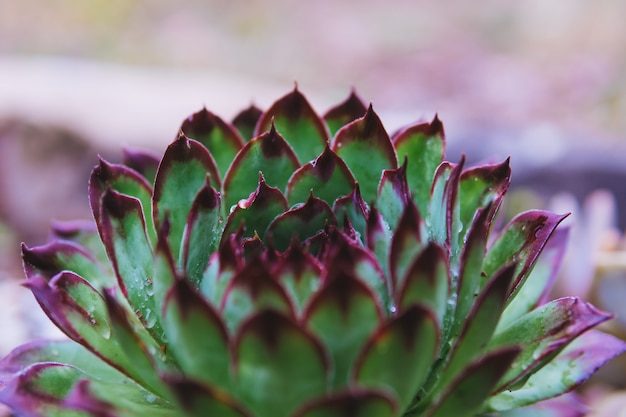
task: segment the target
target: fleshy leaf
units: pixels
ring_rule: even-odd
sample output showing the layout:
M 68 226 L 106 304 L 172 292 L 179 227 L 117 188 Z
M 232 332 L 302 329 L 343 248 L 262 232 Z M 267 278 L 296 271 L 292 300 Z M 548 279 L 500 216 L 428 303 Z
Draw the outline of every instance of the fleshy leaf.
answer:
M 237 114 L 234 118 L 232 122 L 233 126 L 237 129 L 244 142 L 250 141 L 253 137 L 256 126 L 259 120 L 263 113 L 264 112 L 253 104 L 247 108 Z
M 421 213 L 427 213 L 427 205 L 430 197 L 431 187 L 436 169 L 443 160 L 445 149 L 445 144 L 443 126 L 436 115 L 431 123 L 423 123 L 411 126 L 402 130 L 393 140 L 399 161 L 408 158 L 407 173 L 407 179 L 413 198 Z
M 395 230 L 404 212 L 411 197 L 408 187 L 406 175 L 406 170 L 407 164 L 406 159 L 401 167 L 396 169 L 384 171 L 380 183 L 378 190 L 378 198 L 376 201 L 376 206 L 387 222 L 392 230 Z
M 402 280 L 397 283 L 398 299 L 397 304 L 399 309 L 403 310 L 414 304 L 420 305 L 427 308 L 434 313 L 439 327 L 443 329 L 443 321 L 448 305 L 450 286 L 450 278 L 448 274 L 447 261 L 445 253 L 437 244 L 431 243 L 423 249 L 406 271 Z
M 566 216 L 538 210 L 531 210 L 517 216 L 507 225 L 487 252 L 483 265 L 484 275 L 482 284 L 488 279 L 499 269 L 504 265 L 513 262 L 517 262 L 516 275 L 512 288 L 509 300 L 513 299 L 523 283 L 541 251 L 557 226 Z
M 352 367 L 361 349 L 374 329 L 378 326 L 382 318 L 382 312 L 370 289 L 363 283 L 350 274 L 354 271 L 343 270 L 328 279 L 326 285 L 315 296 L 307 308 L 305 318 L 308 327 L 320 338 L 330 355 L 333 369 L 331 388 L 336 389 L 348 385 Z
M 211 416 L 220 417 L 250 417 L 250 415 L 239 406 L 237 405 L 235 400 L 224 393 L 200 384 L 190 380 L 170 378 L 168 382 L 177 402 L 185 413 L 185 417 L 207 417 Z
M 315 195 L 326 202 L 331 206 L 337 198 L 351 193 L 355 186 L 355 179 L 343 160 L 339 157 L 327 146 L 323 152 L 313 161 L 307 163 L 299 168 L 290 179 L 287 188 L 286 194 L 289 204 L 292 205 L 306 201 L 311 191 L 314 190 Z
M 511 391 L 505 391 L 492 398 L 489 402 L 489 409 L 494 410 L 506 410 L 519 407 L 554 397 L 571 390 L 585 381 L 604 364 L 614 357 L 626 351 L 626 344 L 621 340 L 615 337 L 595 330 L 591 330 L 581 335 L 566 347 L 563 351 L 536 373 L 531 376 L 521 388 Z
M 313 109 L 302 93 L 296 87 L 293 91 L 278 100 L 261 116 L 256 128 L 256 136 L 274 127 L 289 143 L 302 164 L 312 160 L 323 151 L 329 140 L 329 135 L 324 122 Z
M 227 212 L 242 199 L 247 198 L 256 189 L 259 172 L 262 173 L 269 186 L 284 190 L 291 175 L 300 165 L 298 159 L 290 146 L 276 130 L 273 126 L 269 132 L 264 133 L 248 142 L 239 152 L 233 161 L 225 177 L 223 184 L 223 199 Z
M 512 323 L 505 329 L 493 337 L 489 344 L 489 349 L 510 345 L 522 346 L 520 355 L 512 365 L 500 383 L 500 390 L 512 385 L 534 372 L 548 361 L 564 347 L 582 333 L 611 318 L 611 315 L 602 312 L 576 298 L 561 298 L 545 305 L 529 313 Z
M 167 296 L 164 309 L 164 327 L 168 340 L 175 341 L 171 346 L 171 353 L 176 359 L 183 373 L 187 377 L 224 390 L 229 390 L 230 386 L 228 338 L 225 326 L 214 309 L 206 303 L 202 297 L 184 280 L 178 280 Z
M 390 243 L 392 238 L 391 232 L 384 220 L 374 206 L 369 210 L 369 215 L 367 219 L 366 240 L 367 248 L 374 253 L 379 263 L 382 267 L 386 276 L 389 276 L 389 266 L 388 259 L 391 247 Z
M 429 417 L 467 417 L 474 416 L 481 408 L 491 392 L 518 353 L 517 347 L 511 347 L 489 354 L 478 362 L 473 364 L 465 370 L 450 387 L 448 391 L 440 398 L 437 405 L 426 414 Z
M 359 183 L 363 197 L 366 202 L 372 201 L 376 198 L 379 181 L 384 170 L 397 168 L 397 160 L 395 151 L 388 135 L 378 117 L 370 106 L 364 116 L 343 127 L 337 134 L 332 145 L 332 150 L 345 161 L 354 176 Z
M 112 270 L 109 269 L 110 266 L 106 252 L 99 235 L 98 229 L 96 225 L 93 221 L 81 220 L 59 221 L 55 220 L 51 222 L 51 233 L 50 240 L 60 240 L 66 242 L 72 242 L 84 248 L 99 262 L 101 267 L 108 272 L 107 276 L 112 275 Z
M 366 244 L 367 220 L 369 216 L 369 208 L 362 198 L 358 184 L 356 184 L 353 190 L 348 195 L 341 197 L 334 202 L 333 209 L 338 221 L 338 227 L 343 228 L 346 217 L 353 229 L 358 233 L 360 241 L 364 245 Z
M 326 112 L 323 117 L 329 129 L 332 137 L 341 129 L 340 128 L 350 123 L 359 118 L 363 117 L 367 110 L 366 106 L 353 89 L 348 97 L 348 98 L 341 103 L 333 107 Z
M 294 415 L 294 417 L 391 417 L 396 415 L 397 406 L 394 400 L 380 392 L 374 391 L 358 391 L 356 392 L 348 392 L 322 399 L 307 405 L 301 410 Z
M 259 312 L 243 324 L 234 344 L 236 381 L 243 402 L 257 417 L 273 417 L 290 415 L 296 408 L 310 399 L 324 395 L 330 366 L 320 343 L 299 325 L 274 310 L 264 310 Z
M 269 226 L 267 230 L 267 235 L 271 237 L 277 250 L 285 250 L 293 238 L 302 241 L 309 237 L 313 236 L 318 232 L 324 229 L 325 225 L 336 225 L 337 221 L 332 210 L 326 202 L 317 198 L 311 194 L 304 204 L 296 206 L 288 211 L 275 218 Z
M 389 268 L 394 290 L 397 291 L 402 287 L 402 279 L 418 254 L 423 248 L 421 228 L 423 228 L 419 214 L 415 205 L 410 200 L 407 206 L 403 213 L 395 232 L 392 237 L 391 242 L 389 258 Z
M 140 202 L 143 215 L 146 222 L 146 230 L 152 242 L 156 239 L 155 230 L 152 220 L 151 212 L 152 208 L 152 188 L 145 178 L 140 175 L 135 171 L 123 165 L 111 164 L 100 158 L 100 163 L 92 171 L 89 183 L 89 200 L 93 216 L 99 228 L 100 234 L 102 233 L 100 221 L 102 197 L 108 188 L 126 196 L 135 198 Z
M 436 323 L 436 319 L 425 309 L 414 305 L 381 327 L 372 337 L 365 346 L 355 368 L 355 380 L 358 386 L 381 389 L 391 394 L 396 398 L 401 409 L 405 408 L 413 398 L 421 385 L 425 380 L 435 357 L 439 342 L 439 330 Z
M 196 140 L 206 147 L 214 159 L 220 174 L 220 178 L 223 178 L 231 162 L 239 150 L 245 143 L 235 128 L 204 108 L 183 121 L 181 128 L 182 133 L 188 138 Z M 219 182 L 213 185 L 218 186 Z
M 182 257 L 182 263 L 186 277 L 198 287 L 203 273 L 207 265 L 210 254 L 216 250 L 220 241 L 220 195 L 207 183 L 198 193 L 191 207 L 183 236 Z
M 180 255 L 184 231 L 191 207 L 198 193 L 209 182 L 215 189 L 220 187 L 219 175 L 213 158 L 204 146 L 195 140 L 191 140 L 182 135 L 167 148 L 159 166 L 155 182 L 153 200 L 153 215 L 155 225 L 159 231 L 166 217 L 170 220 L 169 244 L 176 259 L 181 260 Z
M 222 237 L 222 241 L 229 238 L 230 235 L 237 232 L 243 227 L 243 237 L 252 237 L 256 234 L 261 236 L 265 236 L 265 232 L 273 219 L 288 209 L 288 204 L 286 199 L 280 190 L 274 187 L 268 186 L 263 175 L 259 173 L 259 181 L 256 189 L 247 199 L 239 201 L 229 215 L 226 224 Z
M 139 201 L 134 198 L 122 195 L 109 189 L 103 196 L 101 209 L 102 239 L 118 279 L 119 286 L 133 308 L 144 325 L 158 340 L 162 340 L 162 332 L 153 298 L 153 252 L 145 231 L 145 225 Z
M 147 180 L 149 184 L 153 184 L 156 176 L 156 174 L 160 160 L 160 155 L 144 150 L 140 150 L 125 148 L 123 150 L 123 159 L 122 161 L 123 165 L 128 167 L 138 172 Z

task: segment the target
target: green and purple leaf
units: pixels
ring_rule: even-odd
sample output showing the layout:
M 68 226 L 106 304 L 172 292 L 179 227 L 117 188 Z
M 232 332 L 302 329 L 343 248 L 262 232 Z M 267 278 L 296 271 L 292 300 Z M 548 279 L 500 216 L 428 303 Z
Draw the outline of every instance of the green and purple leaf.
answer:
M 305 406 L 292 417 L 392 417 L 397 415 L 397 402 L 387 395 L 377 391 L 361 391 L 359 390 L 338 394 L 315 401 Z
M 256 127 L 256 136 L 275 128 L 288 142 L 302 164 L 312 160 L 322 153 L 329 142 L 329 134 L 323 120 L 318 116 L 302 93 L 296 87 L 293 91 L 278 100 L 262 115 Z
M 331 136 L 333 136 L 344 126 L 363 116 L 367 110 L 366 106 L 353 89 L 347 99 L 330 109 L 324 114 L 323 118 L 329 128 Z
M 186 137 L 196 140 L 206 147 L 214 159 L 216 164 L 221 178 L 223 178 L 231 162 L 237 153 L 243 146 L 244 142 L 236 129 L 231 125 L 225 122 L 219 117 L 204 108 L 184 120 L 181 126 L 181 131 Z M 219 182 L 213 185 L 218 186 Z
M 396 169 L 384 170 L 382 176 L 378 189 L 378 198 L 376 201 L 376 205 L 379 211 L 383 216 L 391 229 L 395 230 L 411 198 L 406 176 L 407 162 L 405 158 L 403 165 Z
M 235 116 L 232 121 L 232 125 L 237 129 L 244 142 L 248 142 L 253 138 L 256 126 L 263 113 L 264 112 L 253 104 L 251 104 L 248 108 L 244 109 Z
M 168 383 L 174 394 L 175 400 L 184 412 L 186 417 L 207 417 L 211 416 L 220 417 L 253 417 L 238 405 L 237 406 L 236 400 L 225 393 L 216 389 L 210 388 L 204 385 L 191 380 L 179 378 L 168 378 Z
M 160 161 L 160 155 L 144 150 L 124 148 L 123 151 L 123 155 L 122 164 L 136 171 L 140 174 L 147 180 L 149 184 L 153 184 L 154 182 Z

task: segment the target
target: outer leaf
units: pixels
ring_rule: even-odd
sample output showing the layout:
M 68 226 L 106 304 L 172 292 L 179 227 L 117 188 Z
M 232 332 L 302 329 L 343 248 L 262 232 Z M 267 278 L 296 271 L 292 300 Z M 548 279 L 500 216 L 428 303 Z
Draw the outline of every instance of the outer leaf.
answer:
M 152 208 L 151 202 L 152 196 L 152 188 L 145 178 L 140 175 L 135 171 L 122 165 L 111 164 L 100 158 L 100 163 L 92 171 L 89 183 L 89 199 L 92 212 L 98 226 L 100 233 L 102 233 L 100 222 L 101 206 L 101 200 L 103 195 L 108 188 L 121 194 L 136 198 L 140 203 L 144 219 L 147 221 L 146 228 L 151 241 L 155 241 L 155 230 L 150 213 Z
M 363 116 L 366 112 L 367 108 L 361 99 L 357 95 L 355 90 L 353 89 L 347 99 L 327 111 L 324 116 L 324 119 L 329 129 L 332 137 L 334 136 L 340 128 Z
M 288 141 L 301 163 L 305 163 L 312 160 L 323 151 L 329 140 L 329 135 L 324 122 L 313 109 L 304 96 L 298 91 L 297 86 L 294 90 L 274 103 L 261 117 L 256 128 L 256 135 L 271 130 L 273 125 L 279 133 Z
M 369 208 L 362 198 L 358 184 L 357 183 L 351 193 L 336 200 L 333 206 L 333 210 L 338 220 L 338 227 L 343 229 L 346 217 L 359 236 L 359 239 L 364 246 L 366 244 L 367 226 L 367 220 L 369 216 Z
M 393 140 L 399 160 L 408 159 L 407 176 L 409 188 L 421 213 L 427 213 L 427 206 L 430 196 L 431 187 L 436 169 L 443 160 L 445 145 L 443 126 L 436 115 L 432 122 L 419 124 L 406 128 L 399 133 Z
M 273 126 L 269 132 L 264 133 L 247 143 L 239 152 L 233 161 L 225 177 L 223 185 L 223 199 L 227 212 L 241 200 L 246 198 L 256 189 L 258 176 L 261 171 L 269 186 L 284 190 L 291 175 L 300 165 L 297 157 L 289 145 Z
M 529 313 L 517 320 L 500 333 L 496 334 L 489 343 L 489 349 L 510 345 L 522 346 L 520 355 L 508 371 L 499 385 L 501 391 L 536 371 L 550 360 L 564 347 L 582 333 L 613 317 L 576 298 L 561 298 L 545 305 L 540 308 Z
M 100 264 L 103 269 L 107 271 L 107 280 L 114 272 L 109 269 L 110 265 L 103 245 L 100 238 L 96 224 L 92 221 L 82 220 L 75 220 L 73 221 L 52 221 L 51 226 L 51 233 L 50 240 L 60 240 L 74 243 L 86 249 Z
M 153 298 L 153 269 L 153 255 L 151 247 L 145 232 L 145 226 L 140 204 L 136 199 L 119 194 L 114 191 L 108 190 L 103 196 L 101 209 L 102 239 L 118 279 L 120 288 L 144 325 L 158 340 L 162 340 L 162 332 Z
M 578 337 L 555 358 L 539 371 L 530 377 L 523 387 L 514 391 L 505 391 L 492 398 L 489 402 L 489 409 L 494 410 L 506 410 L 519 407 L 554 397 L 558 395 L 573 389 L 586 380 L 599 368 L 608 361 L 626 350 L 626 344 L 613 336 L 598 331 L 592 330 Z
M 296 408 L 310 399 L 318 397 L 325 393 L 328 374 L 330 367 L 321 345 L 318 341 L 301 327 L 274 310 L 265 310 L 256 314 L 242 326 L 234 344 L 236 370 L 235 375 L 243 402 L 257 417 L 289 416 Z
M 402 281 L 408 269 L 424 246 L 421 229 L 423 228 L 419 214 L 415 205 L 410 200 L 407 206 L 403 213 L 397 228 L 391 239 L 391 245 L 388 263 L 394 291 L 399 291 L 403 284 Z
M 384 171 L 378 189 L 378 197 L 376 204 L 379 210 L 392 230 L 395 230 L 411 198 L 406 177 L 406 170 L 407 164 L 406 159 L 404 163 L 400 168 Z
M 244 142 L 235 128 L 204 108 L 184 120 L 180 128 L 184 135 L 201 143 L 207 148 L 214 159 L 221 177 L 223 178 L 231 162 L 239 150 L 243 146 Z
M 379 263 L 382 267 L 386 277 L 390 276 L 388 262 L 390 250 L 391 232 L 384 220 L 374 206 L 370 211 L 367 219 L 366 240 L 367 248 L 374 253 Z
M 268 227 L 266 235 L 271 237 L 277 250 L 286 250 L 292 239 L 302 241 L 311 236 L 324 229 L 325 225 L 329 224 L 336 225 L 337 222 L 333 212 L 326 202 L 310 195 L 305 204 L 293 208 L 277 217 Z
M 322 399 L 306 406 L 292 417 L 391 417 L 396 415 L 397 406 L 395 401 L 388 396 L 376 391 L 359 391 L 345 393 Z
M 314 160 L 302 166 L 295 172 L 289 180 L 287 187 L 286 195 L 290 205 L 306 201 L 312 190 L 314 190 L 316 196 L 331 205 L 339 197 L 349 194 L 354 190 L 355 184 L 354 177 L 343 160 L 339 157 L 327 146 L 323 152 Z
M 186 377 L 225 390 L 230 390 L 230 361 L 228 347 L 228 337 L 225 326 L 213 308 L 207 304 L 201 296 L 184 280 L 178 280 L 167 296 L 164 308 L 164 327 L 169 340 L 172 353 Z
M 320 292 L 312 299 L 305 313 L 305 320 L 308 326 L 321 340 L 329 353 L 333 368 L 331 387 L 335 389 L 348 385 L 352 367 L 361 349 L 373 331 L 381 321 L 383 313 L 375 300 L 375 296 L 367 286 L 351 275 L 349 270 L 333 276 Z
M 397 168 L 397 160 L 395 151 L 387 133 L 378 117 L 370 106 L 364 116 L 345 126 L 338 132 L 332 145 L 332 149 L 344 160 L 359 183 L 363 197 L 366 202 L 372 201 L 376 198 L 378 186 L 383 170 Z
M 279 189 L 268 186 L 263 175 L 259 173 L 259 179 L 257 188 L 246 200 L 240 200 L 238 204 L 232 210 L 228 217 L 222 237 L 222 241 L 227 240 L 231 234 L 238 232 L 242 228 L 242 237 L 252 237 L 257 234 L 265 237 L 265 232 L 272 221 L 276 217 L 287 210 L 288 206 L 287 200 Z
M 518 353 L 516 346 L 489 354 L 480 361 L 467 368 L 438 402 L 437 406 L 432 408 L 426 415 L 430 417 L 447 417 L 451 416 L 466 417 L 472 416 L 479 411 L 502 375 L 515 358 Z
M 434 317 L 426 310 L 417 306 L 409 308 L 380 328 L 369 341 L 363 350 L 355 368 L 355 381 L 359 386 L 376 388 L 384 390 L 395 396 L 401 409 L 405 409 L 426 378 L 434 360 L 439 342 L 439 331 Z
M 155 182 L 153 200 L 153 211 L 154 223 L 159 231 L 166 217 L 170 223 L 169 244 L 175 257 L 180 260 L 181 243 L 191 207 L 199 191 L 209 182 L 216 188 L 220 187 L 219 175 L 214 160 L 204 146 L 198 142 L 181 136 L 168 147 L 159 166 Z
M 507 225 L 489 249 L 483 264 L 483 269 L 485 273 L 482 284 L 493 275 L 496 270 L 509 263 L 517 262 L 516 275 L 509 299 L 510 301 L 520 289 L 540 253 L 557 226 L 566 216 L 538 210 L 533 210 L 518 215 Z
M 237 129 L 244 142 L 247 142 L 253 138 L 254 134 L 255 128 L 259 120 L 263 113 L 263 111 L 254 105 L 250 105 L 250 106 L 239 113 L 235 116 L 232 122 L 233 126 Z
M 128 167 L 138 172 L 147 180 L 149 184 L 153 184 L 156 176 L 156 174 L 160 160 L 160 155 L 148 151 L 125 148 L 123 150 L 123 165 Z

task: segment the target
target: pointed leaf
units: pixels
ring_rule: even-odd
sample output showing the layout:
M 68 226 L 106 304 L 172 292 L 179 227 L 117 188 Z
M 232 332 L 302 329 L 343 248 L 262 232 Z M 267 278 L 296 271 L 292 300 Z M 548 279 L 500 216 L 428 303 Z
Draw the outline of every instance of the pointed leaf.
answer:
M 397 415 L 397 406 L 394 400 L 380 392 L 374 391 L 358 391 L 356 392 L 348 392 L 336 395 L 316 401 L 306 406 L 295 414 L 294 417 L 391 417 Z
M 110 189 L 127 196 L 136 198 L 140 203 L 142 213 L 146 223 L 146 230 L 152 242 L 155 240 L 155 230 L 152 220 L 151 212 L 152 208 L 152 188 L 145 178 L 133 170 L 122 165 L 112 164 L 100 158 L 100 164 L 93 169 L 90 177 L 89 186 L 89 200 L 93 215 L 101 235 L 102 233 L 100 221 L 102 197 L 106 190 Z
M 167 296 L 164 308 L 164 326 L 167 337 L 171 342 L 171 352 L 186 377 L 228 391 L 230 387 L 230 361 L 228 349 L 228 336 L 224 325 L 218 315 L 190 285 L 186 280 L 178 280 Z
M 356 365 L 354 377 L 358 386 L 382 389 L 392 394 L 396 398 L 401 409 L 405 409 L 425 380 L 434 361 L 439 342 L 439 331 L 434 317 L 426 310 L 418 306 L 412 306 L 380 328 L 367 343 Z
M 436 407 L 427 413 L 428 417 L 447 417 L 451 416 L 466 417 L 474 416 L 481 408 L 496 384 L 517 355 L 518 351 L 516 347 L 512 347 L 489 354 L 480 361 L 468 367 L 439 401 Z
M 521 353 L 506 374 L 500 384 L 500 391 L 512 385 L 534 372 L 553 358 L 564 347 L 582 333 L 613 317 L 576 298 L 561 298 L 545 305 L 525 315 L 511 324 L 504 330 L 493 337 L 489 344 L 490 349 L 504 346 L 517 345 L 522 347 Z
M 355 184 L 354 189 L 347 195 L 335 200 L 333 206 L 333 210 L 338 220 L 338 227 L 343 229 L 346 217 L 352 227 L 357 232 L 360 241 L 364 246 L 366 243 L 367 220 L 369 216 L 369 208 L 362 198 L 358 184 Z
M 233 126 L 237 129 L 244 142 L 248 142 L 253 138 L 255 129 L 258 122 L 263 113 L 263 111 L 254 105 L 250 105 L 250 106 L 237 114 L 234 118 L 232 122 Z
M 408 187 L 406 175 L 406 170 L 407 164 L 406 159 L 401 167 L 396 169 L 383 171 L 383 175 L 378 190 L 378 197 L 376 204 L 379 210 L 392 230 L 395 230 L 401 217 L 404 212 L 411 197 Z
M 329 140 L 329 135 L 324 122 L 317 114 L 306 99 L 296 87 L 293 91 L 275 102 L 261 117 L 256 128 L 256 136 L 270 130 L 273 126 L 290 144 L 301 163 L 305 163 L 312 160 L 323 151 Z
M 327 111 L 323 117 L 330 131 L 331 136 L 333 136 L 344 126 L 359 118 L 363 117 L 367 110 L 366 106 L 353 89 L 347 99 Z
M 198 193 L 190 209 L 186 227 L 183 235 L 182 258 L 182 263 L 186 278 L 198 286 L 208 263 L 209 257 L 217 248 L 219 244 L 221 232 L 220 221 L 220 196 L 213 188 L 206 184 Z
M 243 146 L 244 142 L 235 128 L 204 108 L 183 121 L 180 129 L 185 136 L 189 138 L 197 141 L 204 145 L 213 157 L 216 164 L 221 178 L 223 178 L 231 162 L 239 150 Z M 219 182 L 213 185 L 218 186 Z
M 621 340 L 615 337 L 598 331 L 593 330 L 583 334 L 576 339 L 557 356 L 539 371 L 531 376 L 521 388 L 513 391 L 505 391 L 492 398 L 489 403 L 489 409 L 494 410 L 508 410 L 551 398 L 573 389 L 585 381 L 602 366 L 614 357 L 626 351 L 626 344 Z
M 230 235 L 237 232 L 243 227 L 243 237 L 252 237 L 256 234 L 261 236 L 265 236 L 265 232 L 272 220 L 288 209 L 288 204 L 286 199 L 280 190 L 274 187 L 268 186 L 263 175 L 259 173 L 259 181 L 256 189 L 247 199 L 239 201 L 229 214 L 222 237 L 222 241 L 229 238 Z
M 404 129 L 393 140 L 399 161 L 408 159 L 407 172 L 408 185 L 414 200 L 420 212 L 427 213 L 428 202 L 435 172 L 443 160 L 445 150 L 444 127 L 436 115 L 432 122 L 414 125 Z
M 160 161 L 160 156 L 154 153 L 144 150 L 140 150 L 125 148 L 123 150 L 123 165 L 124 165 L 136 171 L 140 174 L 147 180 L 149 184 L 153 184 L 154 182 Z
M 366 202 L 372 201 L 376 198 L 379 181 L 384 170 L 397 168 L 397 160 L 395 151 L 387 133 L 378 117 L 370 106 L 364 116 L 345 126 L 338 132 L 332 145 L 332 150 L 345 161 L 354 176 L 359 183 L 363 197 Z
M 269 132 L 264 133 L 247 143 L 238 153 L 225 176 L 223 184 L 223 199 L 227 212 L 241 200 L 247 198 L 256 189 L 259 172 L 262 173 L 269 186 L 284 190 L 291 175 L 300 165 L 297 156 L 282 136 L 272 127 Z
M 312 190 L 317 197 L 323 200 L 330 205 L 338 198 L 351 193 L 355 186 L 355 180 L 344 161 L 326 146 L 325 150 L 313 161 L 309 162 L 302 166 L 292 175 L 287 186 L 286 196 L 290 205 L 306 201 Z
M 293 238 L 302 241 L 314 235 L 325 227 L 326 224 L 336 225 L 337 222 L 333 212 L 326 202 L 317 198 L 311 194 L 305 203 L 295 207 L 275 218 L 268 227 L 266 236 L 271 236 L 277 250 L 286 250 Z
M 180 254 L 183 236 L 190 210 L 199 191 L 209 182 L 215 189 L 220 187 L 219 175 L 214 160 L 204 146 L 195 140 L 191 140 L 182 135 L 175 141 L 169 145 L 160 163 L 155 182 L 153 201 L 153 214 L 155 226 L 160 230 L 165 218 L 169 219 L 170 225 L 169 244 L 176 259 L 181 261 Z
M 51 233 L 50 240 L 60 240 L 74 243 L 87 250 L 93 258 L 95 258 L 106 273 L 107 278 L 113 275 L 105 249 L 100 238 L 97 226 L 93 221 L 81 220 L 62 221 L 54 220 L 51 223 Z
M 389 267 L 394 290 L 399 291 L 402 286 L 402 280 L 411 265 L 424 246 L 421 229 L 423 228 L 419 214 L 415 205 L 410 200 L 407 206 L 403 213 L 395 232 L 392 237 L 389 258 Z
M 153 255 L 151 247 L 145 232 L 145 225 L 139 201 L 134 198 L 128 197 L 108 189 L 103 196 L 101 210 L 102 240 L 117 276 L 120 288 L 144 325 L 158 340 L 162 340 L 162 332 L 153 298 Z
M 390 277 L 389 266 L 389 256 L 390 254 L 392 234 L 388 226 L 374 206 L 370 209 L 367 221 L 366 238 L 367 248 L 374 253 L 379 263 L 382 267 L 386 277 Z
M 333 371 L 331 384 L 332 390 L 348 386 L 352 368 L 361 349 L 382 319 L 382 312 L 375 299 L 375 295 L 361 282 L 350 274 L 351 271 L 342 271 L 331 277 L 321 291 L 317 293 L 308 306 L 305 315 L 307 326 L 320 338 L 330 355 Z
M 415 304 L 428 308 L 435 316 L 439 328 L 443 328 L 445 314 L 447 310 L 450 287 L 450 280 L 446 256 L 443 250 L 436 243 L 431 243 L 423 249 L 406 271 L 402 280 L 397 283 L 397 305 L 401 311 Z
M 273 310 L 265 310 L 258 313 L 243 324 L 234 344 L 235 360 L 235 374 L 242 401 L 258 417 L 289 416 L 299 406 L 310 399 L 319 397 L 326 392 L 326 383 L 330 366 L 320 343 L 299 325 Z
M 567 215 L 558 215 L 548 212 L 535 210 L 519 214 L 507 225 L 487 252 L 483 265 L 484 275 L 482 283 L 491 277 L 502 266 L 511 262 L 517 262 L 516 276 L 509 299 L 513 299 L 523 284 L 541 251 L 559 223 L 564 219 Z

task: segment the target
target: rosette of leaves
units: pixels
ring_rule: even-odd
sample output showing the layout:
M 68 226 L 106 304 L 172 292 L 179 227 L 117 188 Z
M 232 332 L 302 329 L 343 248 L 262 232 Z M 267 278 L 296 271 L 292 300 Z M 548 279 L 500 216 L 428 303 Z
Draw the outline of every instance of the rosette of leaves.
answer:
M 38 342 L 16 348 L 0 365 L 1 400 L 21 416 L 129 416 L 312 417 L 470 416 L 485 413 L 503 413 L 554 397 L 577 386 L 606 361 L 624 350 L 624 343 L 592 328 L 610 317 L 577 298 L 547 299 L 563 251 L 566 232 L 555 228 L 565 217 L 542 211 L 526 211 L 495 231 L 494 219 L 510 182 L 509 162 L 466 168 L 463 159 L 457 163 L 444 162 L 444 133 L 440 119 L 408 126 L 389 136 L 372 107 L 367 108 L 355 94 L 320 117 L 296 88 L 263 112 L 251 106 L 229 123 L 204 109 L 184 120 L 178 136 L 160 159 L 147 153 L 127 152 L 124 165 L 100 160 L 89 181 L 89 199 L 95 222 L 55 224 L 49 244 L 23 249 L 26 283 L 45 312 L 72 341 Z

